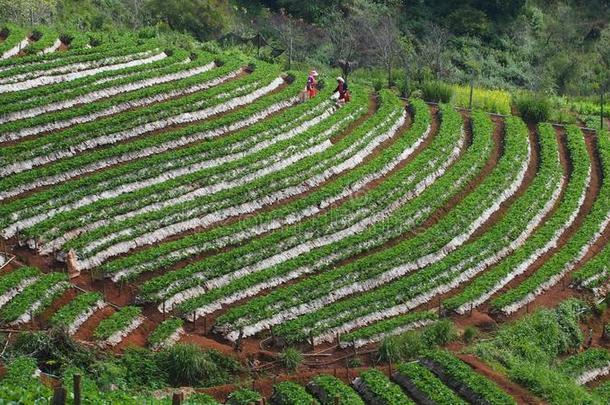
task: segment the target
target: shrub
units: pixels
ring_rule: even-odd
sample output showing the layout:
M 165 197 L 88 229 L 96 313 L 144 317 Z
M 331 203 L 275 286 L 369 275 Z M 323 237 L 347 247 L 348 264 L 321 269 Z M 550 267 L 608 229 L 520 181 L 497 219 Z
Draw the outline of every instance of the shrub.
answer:
M 303 356 L 301 352 L 294 348 L 285 348 L 280 355 L 280 359 L 282 364 L 288 371 L 292 372 L 296 371 L 303 360 Z
M 356 368 L 364 366 L 360 358 L 356 357 L 352 357 L 354 358 L 350 358 L 347 363 L 349 368 Z
M 178 344 L 162 351 L 158 355 L 158 367 L 167 373 L 169 383 L 173 386 L 197 386 L 204 387 L 223 384 L 229 381 L 230 374 L 233 370 L 226 367 L 227 363 L 223 363 L 218 360 L 220 355 L 212 352 L 207 352 L 193 344 Z
M 156 353 L 146 349 L 134 347 L 127 348 L 120 360 L 121 365 L 126 369 L 126 381 L 129 386 L 146 387 L 153 389 L 158 389 L 167 386 L 167 382 L 168 377 L 162 368 L 158 364 Z
M 444 345 L 456 339 L 457 335 L 457 331 L 452 321 L 445 319 L 434 323 L 426 328 L 422 333 L 423 339 L 427 342 L 428 346 Z
M 549 120 L 551 113 L 551 104 L 548 98 L 542 95 L 533 93 L 521 93 L 513 98 L 513 104 L 523 119 L 527 122 L 535 123 L 547 121 Z
M 465 328 L 463 335 L 463 339 L 465 343 L 471 343 L 477 335 L 478 334 L 478 330 L 474 327 L 473 326 L 469 326 Z
M 382 80 L 378 78 L 374 80 L 373 85 L 375 91 L 378 92 L 383 88 L 383 80 Z
M 410 85 L 408 81 L 404 79 L 398 79 L 396 83 L 400 96 L 405 98 L 409 95 L 410 91 Z
M 449 320 L 441 320 L 421 330 L 415 331 L 409 331 L 400 335 L 387 337 L 382 341 L 378 350 L 378 359 L 382 362 L 395 362 L 412 360 L 435 346 L 444 345 L 452 341 L 458 336 L 454 324 Z
M 421 89 L 424 100 L 432 102 L 443 103 L 449 103 L 451 100 L 453 95 L 453 91 L 450 85 L 439 81 L 427 81 L 422 84 Z
M 49 331 L 31 332 L 24 332 L 19 334 L 10 349 L 11 354 L 16 355 L 30 355 L 35 358 L 41 369 L 45 372 L 56 374 L 64 367 L 72 365 L 82 368 L 86 368 L 95 362 L 96 358 L 96 353 L 84 346 L 79 344 L 75 341 L 66 333 L 59 329 L 53 329 Z
M 262 399 L 261 395 L 259 393 L 249 389 L 240 389 L 242 390 L 235 391 L 229 395 L 228 399 L 227 404 L 232 405 L 248 405 L 254 402 L 258 401 Z

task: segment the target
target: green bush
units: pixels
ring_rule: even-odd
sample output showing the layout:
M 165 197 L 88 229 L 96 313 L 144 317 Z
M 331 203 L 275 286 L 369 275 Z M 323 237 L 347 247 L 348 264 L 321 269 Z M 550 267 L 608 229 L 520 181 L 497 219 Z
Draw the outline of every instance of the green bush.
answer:
M 452 341 L 456 339 L 457 333 L 455 326 L 452 321 L 447 319 L 443 319 L 438 321 L 424 329 L 422 333 L 422 338 L 426 341 L 428 346 L 440 346 L 445 345 Z
M 465 343 L 471 343 L 477 335 L 478 334 L 478 330 L 474 327 L 473 326 L 469 326 L 465 328 L 463 335 L 463 339 Z
M 294 348 L 285 348 L 280 355 L 280 359 L 282 364 L 288 371 L 292 372 L 296 372 L 296 371 L 303 360 L 303 356 L 301 352 Z
M 422 84 L 421 87 L 422 94 L 425 101 L 440 103 L 448 103 L 451 101 L 453 94 L 453 90 L 451 86 L 445 83 L 438 81 L 427 81 Z
M 513 104 L 523 119 L 527 122 L 535 123 L 548 121 L 550 118 L 552 109 L 550 100 L 546 97 L 542 95 L 533 93 L 521 93 L 513 97 Z
M 382 89 L 384 84 L 382 79 L 378 78 L 373 81 L 373 86 L 375 91 L 378 92 Z
M 193 344 L 178 344 L 162 351 L 158 355 L 158 367 L 168 374 L 168 382 L 173 386 L 192 386 L 205 387 L 223 384 L 229 382 L 231 373 L 238 367 L 235 363 L 225 358 L 221 361 L 218 360 L 223 357 L 212 351 L 205 351 L 199 347 Z
M 159 389 L 167 386 L 168 377 L 164 369 L 159 366 L 157 355 L 153 352 L 143 348 L 131 347 L 126 349 L 120 360 L 121 365 L 126 369 L 126 381 L 129 386 L 134 387 L 145 387 L 153 389 Z
M 49 331 L 29 332 L 20 333 L 10 348 L 10 353 L 15 356 L 22 355 L 32 356 L 37 362 L 42 371 L 57 375 L 62 367 L 73 365 L 84 369 L 96 361 L 97 353 L 76 342 L 64 331 L 57 329 L 53 329 Z
M 450 320 L 446 319 L 434 323 L 421 330 L 409 331 L 400 335 L 387 337 L 382 341 L 378 350 L 378 359 L 382 362 L 395 362 L 412 360 L 429 350 L 435 347 L 444 345 L 454 340 L 457 336 L 457 332 L 453 323 Z
M 240 389 L 242 390 L 235 391 L 229 395 L 227 403 L 229 405 L 248 405 L 261 399 L 262 399 L 261 395 L 257 392 L 249 389 Z

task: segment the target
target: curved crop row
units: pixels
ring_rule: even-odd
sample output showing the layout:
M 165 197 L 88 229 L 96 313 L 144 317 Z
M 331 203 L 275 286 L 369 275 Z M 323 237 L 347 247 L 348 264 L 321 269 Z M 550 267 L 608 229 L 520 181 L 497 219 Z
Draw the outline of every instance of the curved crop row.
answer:
M 45 309 L 60 295 L 69 287 L 66 274 L 60 273 L 50 273 L 43 275 L 30 285 L 17 294 L 0 312 L 0 319 L 5 322 L 10 323 L 15 325 L 29 322 L 33 317 L 41 312 Z
M 371 228 L 366 238 L 372 238 L 373 243 L 368 244 L 367 248 L 383 243 L 385 237 L 395 237 L 415 226 L 423 223 L 427 215 L 462 188 L 483 166 L 487 156 L 491 150 L 491 124 L 480 129 L 475 128 L 474 142 L 463 159 L 458 160 L 452 169 L 439 179 L 425 192 L 411 204 L 400 210 L 385 223 L 381 223 Z M 284 289 L 279 289 L 264 297 L 256 299 L 245 305 L 231 310 L 218 319 L 219 326 L 233 324 L 237 328 L 254 320 L 260 324 L 251 331 L 259 330 L 270 322 L 279 323 L 283 321 L 282 308 L 288 309 L 292 304 L 288 301 L 277 308 L 276 316 L 271 320 L 265 320 L 265 316 L 260 312 L 269 305 L 275 308 L 277 304 L 285 300 L 291 301 L 299 295 L 294 291 L 289 291 L 297 287 L 293 286 Z M 352 280 L 346 277 L 355 266 L 366 268 L 370 260 L 380 264 L 392 257 L 385 252 L 394 252 L 393 256 L 403 250 L 400 246 L 384 251 L 335 270 L 329 270 L 325 274 L 313 277 L 296 285 L 304 288 L 303 292 L 308 289 L 314 291 L 318 286 L 323 286 L 327 278 Z M 380 266 L 375 264 L 367 268 L 373 269 Z M 323 283 L 318 285 L 319 279 L 324 279 Z M 321 252 L 323 256 L 329 253 Z M 329 282 L 328 287 L 333 289 Z M 256 313 L 256 318 L 252 319 Z
M 464 140 L 460 130 L 461 120 L 457 114 L 448 109 L 441 131 L 428 148 L 406 166 L 389 177 L 372 191 L 362 196 L 348 200 L 338 208 L 333 208 L 322 216 L 270 236 L 267 242 L 261 245 L 262 240 L 254 242 L 249 250 L 257 254 L 239 252 L 242 248 L 212 259 L 207 268 L 200 266 L 201 277 L 208 291 L 199 298 L 187 301 L 181 308 L 186 313 L 196 309 L 203 314 L 219 307 L 220 303 L 230 303 L 232 298 L 252 295 L 261 289 L 274 286 L 278 283 L 312 271 L 320 249 L 339 254 L 342 240 L 349 239 L 367 243 L 358 234 L 382 221 L 421 192 L 455 160 Z M 422 102 L 416 109 L 415 125 L 380 156 L 366 165 L 367 171 L 379 170 L 384 173 L 387 165 L 394 168 L 394 163 L 411 154 L 415 146 L 424 140 L 429 131 L 427 108 Z M 226 265 L 221 268 L 225 274 L 217 272 L 219 266 L 212 263 L 224 261 L 224 256 L 231 256 L 230 265 L 246 266 L 227 273 Z M 240 256 L 258 260 L 244 264 Z M 297 262 L 305 271 L 290 267 Z M 290 266 L 282 266 L 289 261 Z
M 199 90 L 198 86 L 193 86 L 208 78 L 198 76 L 215 67 L 215 63 L 210 60 L 212 56 L 206 57 L 201 55 L 193 61 L 186 64 L 174 64 L 162 69 L 154 69 L 147 72 L 148 78 L 139 80 L 131 80 L 125 84 L 108 86 L 109 82 L 104 82 L 96 89 L 75 97 L 70 93 L 64 94 L 65 97 L 58 101 L 50 102 L 44 98 L 40 98 L 40 104 L 27 108 L 21 108 L 18 104 L 13 106 L 13 111 L 4 113 L 1 118 L 0 133 L 3 134 L 0 141 L 13 140 L 51 130 L 63 129 L 63 126 L 50 126 L 55 121 L 69 122 L 79 117 L 88 116 L 94 119 L 133 108 L 144 106 L 144 102 L 163 101 L 167 98 Z M 240 59 L 236 58 L 228 62 L 228 66 L 224 68 L 222 73 L 226 74 L 240 67 Z M 35 131 L 36 127 L 44 129 Z M 109 109 L 115 105 L 115 109 Z M 186 53 L 182 52 L 184 58 Z
M 32 170 L 0 180 L 0 184 L 7 187 L 11 194 L 18 193 L 47 184 L 51 184 L 96 170 L 97 167 L 148 156 L 155 155 L 149 159 L 138 160 L 129 165 L 123 165 L 50 188 L 22 199 L 15 200 L 0 207 L 0 211 L 4 214 L 0 222 L 4 235 L 14 235 L 17 229 L 25 229 L 58 213 L 75 209 L 91 202 L 86 196 L 97 195 L 101 197 L 109 198 L 128 192 L 120 187 L 123 178 L 133 171 L 137 172 L 145 169 L 159 166 L 164 167 L 163 162 L 171 161 L 171 157 L 182 156 L 183 151 L 164 152 L 206 139 L 215 138 L 239 129 L 247 127 L 294 103 L 294 96 L 298 91 L 295 86 L 290 86 L 275 95 L 261 98 L 250 105 L 212 121 L 147 136 L 129 143 L 117 145 L 65 160 L 52 165 Z M 184 155 L 197 154 L 205 147 L 199 148 L 195 147 L 185 149 Z M 7 220 L 10 213 L 11 221 Z
M 131 139 L 153 131 L 157 131 L 173 125 L 192 123 L 251 102 L 261 96 L 274 90 L 282 84 L 283 80 L 277 76 L 277 68 L 269 65 L 259 67 L 254 73 L 239 80 L 232 81 L 183 97 L 87 123 L 0 149 L 0 162 L 5 165 L 0 171 L 1 176 L 17 173 L 64 158 L 73 156 L 81 152 L 97 147 Z M 202 74 L 214 78 L 218 72 L 213 70 Z M 261 81 L 266 82 L 262 88 Z
M 597 198 L 590 211 L 586 216 L 581 226 L 562 249 L 556 253 L 541 267 L 519 285 L 496 298 L 491 303 L 492 308 L 507 314 L 513 313 L 533 300 L 539 295 L 557 284 L 567 273 L 571 271 L 583 260 L 590 248 L 599 238 L 610 222 L 610 181 L 606 181 L 610 178 L 610 138 L 606 132 L 600 132 L 597 140 L 603 175 L 602 185 Z
M 337 134 L 362 112 L 363 108 L 357 109 L 358 105 L 354 102 L 355 110 L 345 110 L 348 115 L 342 117 L 341 111 L 306 132 L 316 134 L 320 129 L 324 130 L 315 139 L 327 139 L 320 143 L 314 144 L 292 158 L 272 166 L 264 167 L 250 175 L 239 177 L 235 180 L 197 188 L 191 193 L 195 198 L 182 203 L 164 208 L 100 228 L 68 243 L 65 248 L 76 248 L 79 256 L 88 258 L 81 263 L 87 268 L 100 263 L 107 258 L 126 251 L 136 246 L 153 243 L 171 235 L 200 226 L 205 226 L 220 216 L 209 212 L 213 209 L 225 209 L 225 213 L 232 215 L 239 215 L 240 211 L 249 212 L 256 206 L 270 204 L 291 195 L 281 189 L 290 186 L 294 186 L 310 176 L 323 176 L 327 167 L 336 168 L 333 162 L 344 161 L 343 155 L 357 151 L 363 145 L 355 144 L 342 151 L 330 143 L 330 137 Z M 121 230 L 138 224 L 142 225 L 129 231 L 134 238 L 125 238 Z M 88 248 L 80 249 L 85 241 L 94 242 Z M 252 203 L 253 198 L 262 198 L 262 202 Z M 358 160 L 353 158 L 348 164 L 357 164 Z M 202 177 L 200 173 L 196 173 L 192 176 Z M 237 203 L 241 204 L 237 209 L 233 208 Z M 257 160 L 249 156 L 247 160 Z M 271 148 L 277 150 L 277 144 Z M 284 169 L 277 172 L 276 168 Z M 217 173 L 220 168 L 214 168 Z
M 556 203 L 560 193 L 563 179 L 557 143 L 553 132 L 540 137 L 541 151 L 540 168 L 537 176 L 524 193 L 508 209 L 504 217 L 489 230 L 472 242 L 467 243 L 457 248 L 440 260 L 429 260 L 419 272 L 384 286 L 376 291 L 358 296 L 346 301 L 327 306 L 321 310 L 282 325 L 279 329 L 297 339 L 303 330 L 323 341 L 331 337 L 331 333 L 344 332 L 389 317 L 406 312 L 418 305 L 428 302 L 436 295 L 449 291 L 492 264 L 497 262 L 523 244 Z M 507 132 L 519 137 L 526 137 L 527 130 L 521 122 L 507 123 Z M 394 327 L 390 321 L 382 324 L 389 328 Z M 472 198 L 479 190 L 466 198 Z M 388 328 L 387 334 L 393 330 Z
M 402 109 L 399 100 L 392 98 L 382 98 L 382 106 L 379 111 L 354 133 L 351 134 L 333 147 L 337 151 L 346 150 L 345 147 L 349 145 L 356 145 L 361 144 L 361 148 L 368 142 L 377 142 L 376 139 L 380 136 L 385 137 L 389 129 L 392 133 L 396 127 L 395 119 L 400 119 L 400 110 Z M 295 214 L 294 207 L 304 211 L 308 211 L 310 204 L 321 204 L 320 197 L 333 197 L 326 190 L 322 189 L 315 192 L 315 198 L 313 195 L 305 199 L 307 205 L 296 203 L 291 203 L 290 207 L 285 209 L 280 209 L 280 216 L 273 212 L 267 214 L 263 214 L 263 218 L 252 219 L 241 226 L 249 226 L 261 224 L 265 217 L 281 219 L 285 215 L 289 217 L 294 216 L 298 218 Z M 187 281 L 188 276 L 195 274 L 203 270 L 207 267 L 205 262 L 198 264 L 194 264 L 191 268 L 176 272 L 170 273 L 148 284 L 146 288 L 150 288 L 154 285 L 159 288 L 167 287 L 177 281 Z M 257 247 L 245 248 L 252 253 L 257 252 L 258 255 L 265 254 L 264 246 L 273 248 L 274 242 L 267 243 L 262 239 L 254 242 Z M 346 185 L 353 184 L 354 183 L 340 183 L 342 187 L 333 187 L 323 186 L 329 188 L 333 193 L 344 191 Z M 413 137 L 407 138 L 407 142 L 404 146 L 415 141 L 422 132 L 415 132 Z M 394 112 L 394 120 L 388 120 L 388 113 Z M 230 255 L 239 261 L 239 255 Z M 197 282 L 198 278 L 192 279 L 191 277 L 190 282 Z M 236 224 L 233 231 L 240 231 Z M 226 265 L 224 269 L 215 269 L 218 271 L 226 271 Z M 295 232 L 297 228 L 291 228 L 291 232 Z M 326 156 L 335 156 L 329 152 Z M 370 151 L 370 146 L 363 150 Z M 418 130 L 423 131 L 423 129 L 420 125 Z M 344 180 L 351 180 L 348 178 L 341 178 Z M 233 264 L 225 261 L 226 264 L 233 265 Z M 332 171 L 337 174 L 340 171 Z M 247 258 L 248 254 L 243 257 Z
M 96 311 L 102 308 L 106 305 L 103 299 L 104 298 L 102 294 L 97 292 L 86 293 L 80 294 L 64 306 L 59 309 L 51 318 L 51 325 L 58 327 L 63 328 L 71 335 L 73 335 L 85 321 L 91 317 Z
M 116 63 L 111 63 L 115 60 L 111 60 L 109 64 L 103 64 L 97 67 L 89 67 L 83 70 L 71 71 L 74 67 L 70 68 L 71 73 L 42 75 L 21 81 L 11 81 L 4 83 L 0 83 L 0 93 L 8 93 L 63 82 L 69 82 L 83 77 L 92 76 L 102 72 L 120 70 L 134 66 L 138 66 L 151 63 L 165 58 L 168 56 L 163 52 L 154 53 L 146 52 L 135 54 L 135 58 L 123 58 L 127 61 Z M 22 76 L 8 76 L 13 80 L 17 80 Z M 1 71 L 0 76 L 5 73 Z
M 494 294 L 523 272 L 541 256 L 556 246 L 560 237 L 574 222 L 583 204 L 591 177 L 591 164 L 582 133 L 576 127 L 570 127 L 567 132 L 567 147 L 570 157 L 572 168 L 565 192 L 557 209 L 522 247 L 518 249 L 499 264 L 488 271 L 479 276 L 459 294 L 448 299 L 443 302 L 443 307 L 448 310 L 453 310 L 460 314 L 463 314 L 486 301 Z M 539 133 L 547 132 L 551 134 L 554 130 L 550 125 L 544 124 L 539 127 Z
M 156 71 L 164 72 L 168 69 L 182 69 L 184 62 L 189 63 L 189 53 L 180 49 L 169 49 L 171 56 L 149 64 L 129 67 L 124 69 L 101 72 L 67 82 L 63 82 L 5 94 L 0 101 L 0 113 L 5 114 L 17 111 L 30 109 L 81 96 L 94 91 L 100 91 L 112 86 L 124 84 L 143 78 L 147 78 Z M 120 45 L 116 48 L 124 52 Z M 94 55 L 90 58 L 100 58 Z M 128 49 L 128 53 L 133 51 Z
M 66 212 L 57 220 L 52 216 L 23 233 L 43 243 L 39 250 L 48 252 L 54 248 L 60 248 L 65 243 L 80 233 L 93 230 L 107 224 L 112 217 L 114 221 L 125 219 L 181 199 L 194 198 L 195 186 L 215 170 L 217 174 L 228 175 L 216 168 L 222 165 L 238 161 L 270 146 L 296 137 L 334 114 L 335 109 L 330 102 L 322 102 L 307 104 L 283 111 L 271 120 L 265 120 L 238 132 L 174 151 L 135 161 L 110 170 L 115 173 L 120 172 L 120 176 L 116 177 L 105 175 L 100 177 L 111 181 L 92 182 L 91 186 L 79 189 L 78 194 L 81 199 L 85 196 L 100 196 L 100 200 L 88 202 L 89 205 L 71 204 Z M 126 193 L 130 194 L 110 201 L 103 201 Z M 82 222 L 81 217 L 87 217 L 87 222 Z M 286 104 L 293 103 L 290 98 Z M 113 193 L 115 189 L 121 193 Z
M 362 372 L 352 383 L 355 388 L 360 394 L 366 403 L 372 404 L 395 405 L 414 405 L 415 403 L 403 393 L 399 386 L 392 382 L 381 372 L 374 369 Z

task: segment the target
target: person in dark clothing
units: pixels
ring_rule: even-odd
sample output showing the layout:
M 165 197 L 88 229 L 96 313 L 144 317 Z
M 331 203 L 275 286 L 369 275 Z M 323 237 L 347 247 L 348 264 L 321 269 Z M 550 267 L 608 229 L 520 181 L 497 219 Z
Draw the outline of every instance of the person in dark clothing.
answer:
M 346 81 L 341 77 L 338 77 L 337 80 L 338 84 L 335 90 L 339 94 L 338 101 L 341 102 L 349 102 L 351 97 L 348 88 Z

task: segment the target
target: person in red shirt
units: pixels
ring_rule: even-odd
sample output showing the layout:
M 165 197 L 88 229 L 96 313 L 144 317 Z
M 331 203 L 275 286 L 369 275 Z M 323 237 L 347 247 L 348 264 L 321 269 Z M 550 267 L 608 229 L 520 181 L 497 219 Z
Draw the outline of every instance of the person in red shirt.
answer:
M 312 70 L 309 75 L 307 79 L 306 91 L 307 91 L 308 98 L 312 98 L 316 96 L 317 92 L 317 78 L 318 74 L 316 70 Z

